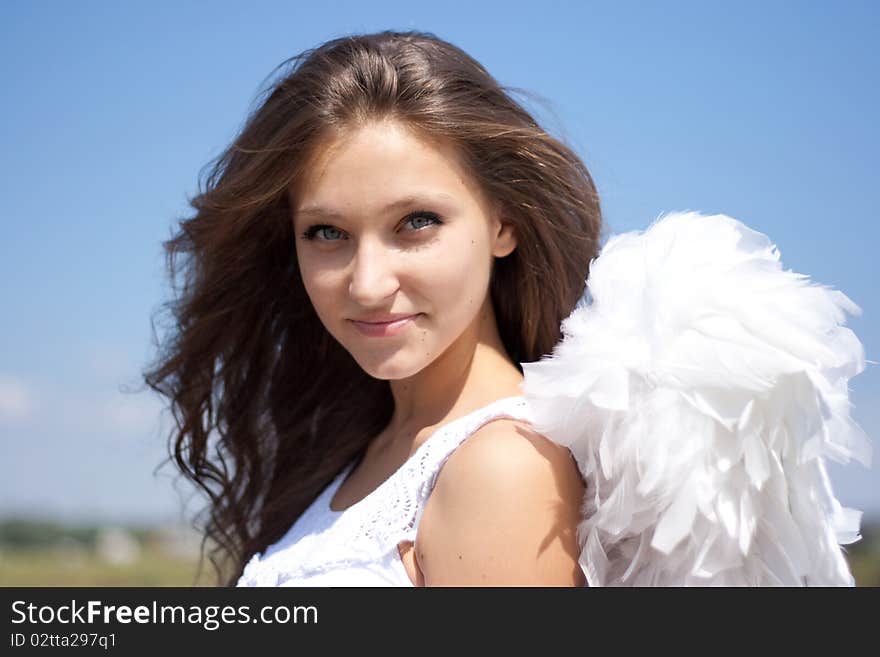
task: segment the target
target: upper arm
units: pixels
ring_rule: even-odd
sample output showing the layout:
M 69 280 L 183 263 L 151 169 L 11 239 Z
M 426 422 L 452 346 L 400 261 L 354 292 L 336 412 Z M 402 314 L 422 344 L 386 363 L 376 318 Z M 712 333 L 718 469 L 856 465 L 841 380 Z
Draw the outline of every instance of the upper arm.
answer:
M 536 433 L 526 425 L 512 420 L 496 420 L 481 427 L 453 452 L 441 470 L 423 511 L 416 539 L 416 555 L 427 586 L 450 585 L 500 586 L 505 585 L 582 586 L 585 579 L 578 563 L 579 550 L 576 535 L 584 489 L 584 483 L 569 450 Z

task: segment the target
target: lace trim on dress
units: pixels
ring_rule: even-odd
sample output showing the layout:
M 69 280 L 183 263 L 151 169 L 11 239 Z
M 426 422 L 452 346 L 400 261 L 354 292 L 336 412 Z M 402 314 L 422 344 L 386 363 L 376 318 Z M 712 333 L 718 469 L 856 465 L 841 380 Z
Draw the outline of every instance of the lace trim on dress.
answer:
M 255 554 L 245 567 L 238 586 L 279 586 L 286 581 L 359 564 L 374 563 L 393 553 L 395 561 L 400 561 L 398 544 L 403 541 L 414 541 L 422 510 L 442 466 L 457 446 L 485 423 L 501 417 L 529 420 L 531 416 L 527 401 L 521 396 L 503 398 L 439 427 L 398 470 L 364 498 L 341 511 L 333 511 L 329 502 L 357 462 L 351 461 L 322 492 L 281 540 L 268 548 L 264 554 Z

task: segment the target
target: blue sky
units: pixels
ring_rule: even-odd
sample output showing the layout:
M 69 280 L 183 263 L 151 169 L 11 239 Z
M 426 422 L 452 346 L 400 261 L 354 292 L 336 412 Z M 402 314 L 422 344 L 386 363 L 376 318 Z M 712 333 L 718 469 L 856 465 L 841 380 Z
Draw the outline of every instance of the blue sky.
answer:
M 139 374 L 151 353 L 150 316 L 167 296 L 161 245 L 197 190 L 198 171 L 235 136 L 271 70 L 288 57 L 336 36 L 387 29 L 421 29 L 453 42 L 480 60 L 501 83 L 540 95 L 548 105 L 525 102 L 545 126 L 576 149 L 595 178 L 611 232 L 645 228 L 660 212 L 689 209 L 730 215 L 769 235 L 781 250 L 783 265 L 843 291 L 863 308 L 863 315 L 847 321 L 864 343 L 869 360 L 880 361 L 880 297 L 876 289 L 880 131 L 877 127 L 880 14 L 877 3 L 761 2 L 525 2 L 324 2 L 49 2 L 7 0 L 0 4 L 0 67 L 3 83 L 0 129 L 2 323 L 0 333 L 0 511 L 30 510 L 71 518 L 155 519 L 179 517 L 180 500 L 171 485 L 169 468 L 152 475 L 165 450 L 158 399 L 119 391 L 140 384 Z M 880 519 L 880 474 L 856 464 L 829 468 L 840 501 Z M 880 439 L 880 369 L 872 365 L 850 383 L 855 417 L 877 444 Z

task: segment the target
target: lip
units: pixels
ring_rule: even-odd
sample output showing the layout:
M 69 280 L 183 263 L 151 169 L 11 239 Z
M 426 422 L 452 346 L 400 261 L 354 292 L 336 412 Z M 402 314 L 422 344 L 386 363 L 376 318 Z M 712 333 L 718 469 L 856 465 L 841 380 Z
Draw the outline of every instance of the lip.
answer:
M 371 337 L 388 337 L 398 334 L 414 322 L 415 318 L 419 317 L 423 313 L 419 313 L 411 315 L 386 315 L 385 318 L 391 318 L 384 321 L 378 321 L 350 320 L 355 328 L 364 335 Z

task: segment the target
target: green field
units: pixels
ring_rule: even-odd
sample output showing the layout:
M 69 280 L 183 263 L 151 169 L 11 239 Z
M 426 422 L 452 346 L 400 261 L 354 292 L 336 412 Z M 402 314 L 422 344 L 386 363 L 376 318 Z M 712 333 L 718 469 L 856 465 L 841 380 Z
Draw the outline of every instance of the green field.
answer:
M 174 558 L 169 557 L 158 551 L 147 550 L 137 559 L 124 564 L 109 563 L 94 555 L 70 558 L 49 549 L 29 549 L 25 550 L 4 550 L 0 555 L 0 584 L 7 586 L 183 586 L 213 585 L 203 577 L 200 583 L 196 578 L 197 560 Z
M 0 586 L 212 586 L 216 584 L 213 568 L 206 559 L 201 575 L 197 578 L 198 556 L 197 536 L 177 528 L 173 531 L 163 528 L 137 528 L 67 527 L 47 522 L 14 519 L 0 522 Z M 871 525 L 863 528 L 863 540 L 844 548 L 858 586 L 880 586 L 880 525 Z
M 201 576 L 197 577 L 200 537 L 192 530 L 180 527 L 68 525 L 25 518 L 10 518 L 0 523 L 0 586 L 213 586 L 212 569 L 208 563 Z

